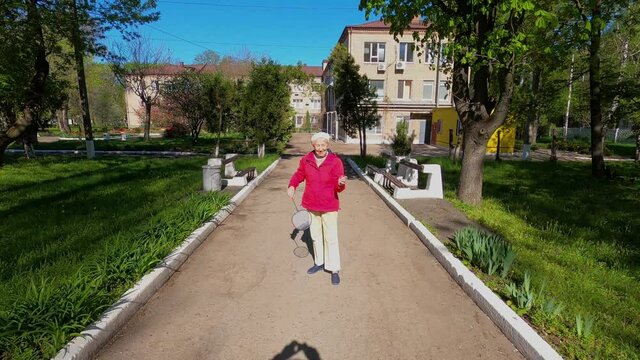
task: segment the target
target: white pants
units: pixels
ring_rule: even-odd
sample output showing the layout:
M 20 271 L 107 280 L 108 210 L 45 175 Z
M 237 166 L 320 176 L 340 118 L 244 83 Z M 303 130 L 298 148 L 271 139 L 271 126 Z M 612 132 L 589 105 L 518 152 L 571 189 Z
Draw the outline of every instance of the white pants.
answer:
M 338 236 L 338 229 L 337 225 L 338 215 L 338 211 L 328 212 L 316 212 L 310 211 L 311 215 L 311 222 L 310 231 L 313 242 L 313 246 L 315 257 L 314 259 L 315 265 L 324 265 L 325 270 L 337 273 L 340 269 L 340 260 Z

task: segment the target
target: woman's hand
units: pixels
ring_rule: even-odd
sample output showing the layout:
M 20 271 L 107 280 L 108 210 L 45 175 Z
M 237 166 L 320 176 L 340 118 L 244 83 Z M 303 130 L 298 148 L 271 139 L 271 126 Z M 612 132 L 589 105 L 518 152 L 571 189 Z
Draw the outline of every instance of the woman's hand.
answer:
M 341 176 L 338 180 L 338 185 L 341 186 L 345 185 L 346 183 L 347 177 L 345 176 Z
M 293 198 L 294 197 L 295 189 L 293 186 L 291 186 L 287 189 L 287 193 L 290 198 Z

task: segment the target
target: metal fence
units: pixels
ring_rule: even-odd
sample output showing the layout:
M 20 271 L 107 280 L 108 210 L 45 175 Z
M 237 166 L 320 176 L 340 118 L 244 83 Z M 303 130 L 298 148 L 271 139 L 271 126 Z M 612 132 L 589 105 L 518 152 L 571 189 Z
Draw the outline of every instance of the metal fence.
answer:
M 615 129 L 607 129 L 605 137 L 605 142 L 626 143 L 635 143 L 635 136 L 633 130 L 630 128 L 617 128 Z M 591 136 L 591 129 L 587 127 L 582 128 L 568 128 L 567 135 L 567 139 L 584 139 L 590 142 Z M 564 135 L 564 128 L 558 128 L 556 134 L 561 137 Z

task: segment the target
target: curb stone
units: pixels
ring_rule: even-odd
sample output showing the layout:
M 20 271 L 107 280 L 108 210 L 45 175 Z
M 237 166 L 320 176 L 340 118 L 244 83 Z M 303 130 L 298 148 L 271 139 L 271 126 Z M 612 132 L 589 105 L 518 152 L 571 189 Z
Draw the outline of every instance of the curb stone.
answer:
M 167 256 L 150 272 L 131 288 L 125 292 L 121 298 L 104 312 L 100 319 L 91 324 L 79 335 L 66 344 L 64 348 L 59 351 L 53 360 L 80 360 L 91 359 L 111 338 L 164 284 L 179 268 L 195 250 L 234 210 L 273 170 L 279 162 L 277 158 L 267 169 L 242 189 L 231 199 L 229 204 L 218 211 L 214 217 L 192 233 L 171 253 Z
M 347 161 L 352 168 L 383 200 L 408 226 L 420 239 L 438 261 L 465 292 L 498 327 L 514 345 L 527 359 L 536 360 L 562 360 L 561 356 L 515 312 L 507 305 L 457 258 L 420 222 L 411 215 L 379 185 L 363 173 L 354 161 L 347 157 Z

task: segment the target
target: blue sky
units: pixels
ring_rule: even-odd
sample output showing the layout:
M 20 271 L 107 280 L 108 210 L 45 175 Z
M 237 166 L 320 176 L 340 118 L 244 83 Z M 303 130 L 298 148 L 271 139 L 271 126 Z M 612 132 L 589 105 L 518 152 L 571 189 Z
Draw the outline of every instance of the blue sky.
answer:
M 294 64 L 300 61 L 308 65 L 321 65 L 321 61 L 328 56 L 345 26 L 367 22 L 364 12 L 358 10 L 359 0 L 336 0 L 314 1 L 274 0 L 268 1 L 246 0 L 157 0 L 157 8 L 161 14 L 160 21 L 142 26 L 139 31 L 156 46 L 161 46 L 170 51 L 174 60 L 191 63 L 196 55 L 207 49 L 213 50 L 223 55 L 238 55 L 248 50 L 253 54 L 258 56 L 267 55 L 281 64 Z

